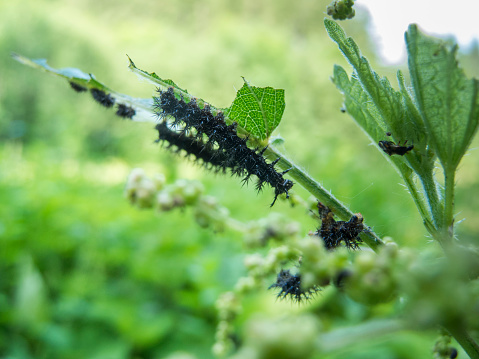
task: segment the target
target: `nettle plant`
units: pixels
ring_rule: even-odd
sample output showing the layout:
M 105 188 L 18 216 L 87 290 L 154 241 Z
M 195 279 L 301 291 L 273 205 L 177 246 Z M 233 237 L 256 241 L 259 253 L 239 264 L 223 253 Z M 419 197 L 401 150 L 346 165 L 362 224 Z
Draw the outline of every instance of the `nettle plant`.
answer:
M 332 80 L 344 97 L 344 109 L 364 131 L 402 178 L 415 203 L 430 237 L 439 243 L 442 251 L 401 248 L 390 239 L 380 239 L 359 214 L 355 214 L 277 149 L 277 140 L 271 136 L 281 120 L 285 105 L 284 90 L 256 87 L 245 81 L 230 108 L 218 108 L 190 94 L 171 81 L 141 70 L 131 60 L 128 68 L 156 86 L 157 90 L 153 99 L 138 99 L 116 92 L 78 69 L 53 69 L 43 60 L 32 60 L 14 54 L 16 60 L 66 79 L 76 92 L 90 92 L 94 100 L 106 107 L 115 109 L 118 116 L 136 121 L 155 122 L 159 142 L 214 171 L 239 176 L 244 183 L 256 178 L 256 188 L 271 187 L 274 191 L 273 206 L 279 197 L 309 207 L 321 222 L 316 231 L 305 238 L 297 224 L 275 215 L 249 223 L 238 223 L 214 198 L 205 195 L 200 182 L 181 180 L 168 184 L 162 175 L 149 179 L 141 169 L 134 169 L 127 180 L 126 193 L 130 201 L 143 208 L 157 208 L 164 211 L 191 205 L 200 226 L 227 227 L 243 232 L 246 248 L 259 249 L 257 253 L 246 256 L 245 265 L 248 275 L 240 279 L 234 289 L 222 295 L 217 302 L 219 322 L 213 351 L 219 358 L 231 355 L 237 358 L 307 358 L 331 352 L 353 343 L 402 330 L 440 330 L 440 335 L 433 349 L 435 358 L 455 358 L 458 352 L 450 343 L 452 336 L 471 358 L 479 358 L 479 347 L 473 335 L 479 330 L 479 249 L 463 244 L 454 234 L 454 196 L 456 171 L 476 132 L 479 120 L 479 82 L 474 79 L 467 79 L 456 61 L 457 46 L 422 34 L 414 24 L 409 27 L 406 38 L 411 86 L 407 85 L 402 71 L 396 72 L 400 90 L 395 90 L 388 79 L 374 72 L 356 44 L 335 21 L 324 19 L 326 30 L 353 68 L 352 76 L 341 66 L 335 65 Z M 333 286 L 353 300 L 369 306 L 395 301 L 394 312 L 349 328 L 330 330 L 320 323 L 321 317 L 309 304 L 326 286 Z M 251 319 L 239 344 L 234 324 L 241 311 L 243 295 L 270 287 L 279 298 L 301 303 L 302 310 L 277 320 Z M 302 186 L 314 197 L 315 201 L 305 201 L 294 194 L 294 186 Z M 435 177 L 445 176 L 441 185 Z

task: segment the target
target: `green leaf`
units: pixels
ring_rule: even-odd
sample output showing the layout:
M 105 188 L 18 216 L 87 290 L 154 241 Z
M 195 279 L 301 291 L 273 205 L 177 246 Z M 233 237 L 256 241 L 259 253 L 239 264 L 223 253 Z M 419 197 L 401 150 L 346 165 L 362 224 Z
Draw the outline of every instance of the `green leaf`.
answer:
M 385 140 L 385 132 L 391 132 L 396 143 L 408 141 L 414 145 L 414 150 L 407 154 L 401 162 L 408 163 L 419 175 L 432 168 L 434 157 L 433 152 L 427 147 L 427 134 L 424 123 L 414 102 L 406 88 L 402 74 L 398 71 L 398 80 L 402 91 L 393 89 L 388 79 L 380 76 L 372 70 L 367 59 L 361 55 L 359 48 L 352 38 L 346 36 L 343 30 L 336 22 L 325 19 L 325 26 L 331 38 L 336 42 L 346 58 L 353 67 L 354 71 L 351 81 L 351 87 L 345 86 L 347 77 L 344 70 L 335 69 L 335 85 L 346 95 L 350 96 L 350 106 L 355 102 L 354 106 L 368 112 L 371 116 L 360 114 L 358 110 L 348 110 L 359 124 L 369 135 L 376 144 L 381 140 Z M 363 119 L 357 118 L 362 115 Z
M 333 82 L 344 96 L 344 105 L 347 111 L 353 118 L 356 122 L 365 132 L 372 141 L 378 147 L 378 142 L 385 139 L 385 133 L 388 131 L 387 126 L 383 120 L 377 108 L 363 88 L 357 78 L 353 77 L 350 79 L 345 70 L 340 65 L 335 65 L 334 70 Z M 410 176 L 412 172 L 405 157 L 397 156 L 391 157 L 387 156 L 388 159 L 394 163 L 401 174 L 405 176 Z
M 402 91 L 397 91 L 392 88 L 387 78 L 382 78 L 372 70 L 366 58 L 362 57 L 357 45 L 352 38 L 347 38 L 342 28 L 333 21 L 325 19 L 325 26 L 332 39 L 336 42 L 346 58 L 353 67 L 354 71 L 350 80 L 344 69 L 339 66 L 335 66 L 333 81 L 340 91 L 344 94 L 346 110 L 369 136 L 377 146 L 379 141 L 386 140 L 386 132 L 391 132 L 396 143 L 408 141 L 414 145 L 414 150 L 403 156 L 386 156 L 394 165 L 406 183 L 417 206 L 426 223 L 431 223 L 430 214 L 439 212 L 441 208 L 438 198 L 436 185 L 433 178 L 434 162 L 435 158 L 434 153 L 429 147 L 424 122 L 412 97 L 406 88 L 402 73 L 398 71 L 398 80 Z M 412 169 L 418 175 L 424 188 L 427 199 L 427 206 L 414 182 Z
M 169 79 L 163 79 L 159 77 L 156 73 L 149 73 L 145 71 L 138 68 L 128 55 L 129 63 L 129 69 L 136 74 L 149 82 L 154 85 L 158 88 L 164 91 L 169 88 L 173 88 L 173 92 L 178 99 L 181 98 L 187 102 L 188 102 L 194 99 L 198 105 L 202 108 L 207 104 L 205 100 L 194 96 L 188 93 L 186 89 L 180 88 L 173 80 Z M 208 103 L 208 104 L 213 114 L 215 114 L 220 111 L 226 112 L 227 110 L 218 108 Z M 245 133 L 244 129 L 241 124 L 238 122 L 238 132 Z M 225 119 L 226 123 L 231 123 L 234 121 L 228 117 L 227 113 L 225 113 Z
M 430 142 L 437 154 L 440 161 L 446 172 L 455 170 L 477 131 L 479 120 L 479 84 L 477 79 L 467 79 L 463 71 L 458 66 L 456 58 L 457 45 L 449 46 L 442 40 L 432 38 L 421 33 L 415 25 L 410 25 L 406 35 L 408 55 L 408 63 L 417 104 L 430 137 Z
M 417 129 L 413 126 L 410 126 L 410 122 L 408 118 L 406 109 L 403 105 L 403 101 L 402 94 L 394 90 L 390 84 L 388 79 L 380 76 L 372 70 L 367 59 L 361 55 L 359 48 L 352 38 L 346 36 L 342 28 L 335 22 L 326 18 L 324 21 L 326 29 L 331 39 L 337 43 L 344 56 L 353 67 L 355 74 L 364 90 L 368 95 L 375 106 L 381 118 L 380 122 L 385 124 L 388 131 L 393 133 L 394 137 L 399 141 L 403 141 L 407 140 L 414 143 L 418 141 Z
M 135 63 L 133 62 L 131 58 L 127 55 L 129 62 L 129 69 L 141 77 L 145 79 L 149 82 L 159 87 L 163 90 L 165 90 L 172 87 L 179 92 L 184 96 L 190 97 L 186 89 L 180 88 L 173 80 L 169 79 L 163 79 L 159 77 L 156 73 L 149 73 L 136 67 Z
M 229 108 L 225 110 L 226 115 L 254 137 L 263 140 L 267 139 L 279 124 L 285 108 L 284 89 L 276 89 L 269 87 L 260 88 L 251 85 L 244 79 L 245 82 L 242 88 L 237 92 L 236 97 L 233 103 Z
M 134 108 L 136 112 L 135 116 L 133 118 L 134 121 L 155 122 L 155 118 L 153 112 L 153 99 L 136 98 L 114 91 L 102 83 L 96 80 L 92 74 L 88 74 L 76 68 L 70 68 L 56 69 L 48 65 L 46 59 L 30 59 L 18 54 L 12 54 L 12 57 L 19 62 L 23 64 L 46 72 L 67 80 L 69 83 L 78 85 L 87 89 L 96 89 L 104 91 L 114 98 L 116 104 L 123 104 Z
M 385 134 L 388 130 L 386 125 L 382 119 L 373 103 L 370 101 L 370 97 L 364 90 L 355 76 L 350 79 L 344 68 L 338 65 L 335 65 L 332 81 L 342 93 L 344 96 L 344 104 L 347 111 L 372 140 L 373 142 L 377 142 L 385 136 Z

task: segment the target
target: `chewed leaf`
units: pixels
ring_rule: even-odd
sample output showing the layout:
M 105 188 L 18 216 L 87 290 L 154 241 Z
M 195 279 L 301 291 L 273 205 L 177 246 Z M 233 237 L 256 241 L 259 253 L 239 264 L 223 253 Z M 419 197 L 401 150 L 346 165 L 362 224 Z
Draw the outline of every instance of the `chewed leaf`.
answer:
M 122 117 L 129 118 L 135 121 L 156 122 L 153 113 L 153 99 L 136 98 L 114 91 L 102 83 L 96 80 L 92 74 L 88 74 L 76 68 L 70 68 L 56 69 L 48 65 L 46 59 L 30 59 L 18 54 L 11 54 L 14 59 L 23 64 L 49 73 L 64 79 L 68 81 L 72 89 L 80 93 L 89 90 L 95 100 L 104 106 L 111 107 L 115 104 L 118 105 L 118 109 L 117 114 Z
M 410 26 L 406 34 L 408 57 L 408 63 L 417 104 L 429 134 L 433 148 L 446 171 L 455 170 L 477 131 L 479 120 L 479 81 L 475 79 L 467 79 L 462 69 L 459 68 L 456 58 L 457 45 L 449 46 L 442 40 L 432 38 L 421 33 L 415 24 Z
M 21 55 L 12 52 L 12 57 L 19 62 L 28 66 L 49 72 L 65 78 L 69 80 L 73 80 L 79 84 L 87 84 L 92 78 L 91 74 L 87 74 L 80 70 L 76 68 L 70 68 L 56 69 L 49 66 L 46 59 L 30 59 Z
M 127 55 L 129 62 L 129 67 L 131 71 L 142 77 L 151 83 L 159 87 L 163 90 L 165 90 L 169 87 L 173 87 L 177 90 L 185 95 L 188 94 L 187 90 L 179 87 L 173 80 L 169 79 L 163 79 L 159 77 L 156 73 L 149 73 L 136 67 L 135 63 L 133 62 L 131 58 Z
M 143 70 L 138 68 L 128 55 L 129 63 L 129 69 L 136 74 L 141 77 L 145 79 L 149 82 L 154 85 L 162 91 L 166 91 L 170 88 L 172 88 L 174 94 L 178 99 L 183 98 L 187 102 L 193 100 L 198 104 L 200 108 L 204 108 L 207 103 L 211 111 L 211 112 L 215 114 L 222 110 L 216 107 L 202 99 L 194 96 L 188 93 L 186 89 L 183 89 L 176 84 L 173 80 L 169 79 L 163 79 L 155 73 L 149 73 Z M 226 116 L 225 121 L 229 123 L 233 122 L 228 118 Z M 240 124 L 239 129 L 242 133 L 242 128 Z
M 285 107 L 284 90 L 270 87 L 259 88 L 251 85 L 245 80 L 243 87 L 239 90 L 233 103 L 225 112 L 230 119 L 235 122 L 254 137 L 263 140 L 269 138 L 271 134 L 280 123 Z

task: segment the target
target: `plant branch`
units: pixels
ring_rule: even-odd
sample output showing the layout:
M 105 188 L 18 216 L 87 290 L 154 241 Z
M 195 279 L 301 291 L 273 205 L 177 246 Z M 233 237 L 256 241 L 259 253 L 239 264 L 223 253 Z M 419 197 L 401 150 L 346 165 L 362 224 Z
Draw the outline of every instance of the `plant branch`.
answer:
M 453 230 L 454 222 L 454 200 L 455 178 L 455 168 L 451 169 L 445 168 L 445 190 L 444 207 L 443 226 L 442 224 L 443 229 L 447 234 L 449 239 L 452 239 L 454 235 L 454 228 Z
M 430 234 L 434 236 L 437 231 L 430 217 L 430 213 L 429 213 L 425 204 L 423 198 L 420 194 L 411 176 L 408 176 L 401 173 L 403 179 L 410 193 L 423 220 L 424 225 Z
M 468 355 L 472 359 L 479 359 L 479 346 L 474 339 L 470 336 L 468 332 L 462 328 L 452 328 L 446 327 L 446 329 L 454 338 L 464 350 Z
M 348 220 L 355 214 L 349 209 L 320 184 L 310 176 L 302 169 L 289 160 L 272 145 L 270 145 L 266 151 L 265 154 L 268 158 L 273 160 L 277 158 L 281 158 L 277 165 L 283 170 L 290 170 L 287 174 L 321 202 L 332 209 L 332 210 L 341 220 Z M 380 238 L 364 223 L 364 231 L 361 235 L 361 239 L 372 249 L 376 252 L 382 244 L 384 244 Z

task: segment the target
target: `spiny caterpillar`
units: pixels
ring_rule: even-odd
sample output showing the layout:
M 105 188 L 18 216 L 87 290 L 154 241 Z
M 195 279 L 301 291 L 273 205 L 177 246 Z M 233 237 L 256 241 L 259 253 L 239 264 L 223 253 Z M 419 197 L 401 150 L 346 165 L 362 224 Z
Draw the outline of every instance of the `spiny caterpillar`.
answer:
M 224 171 L 229 168 L 232 174 L 244 177 L 242 182 L 247 182 L 253 174 L 258 177 L 256 188 L 260 192 L 265 182 L 275 189 L 275 197 L 271 205 L 272 207 L 276 201 L 278 196 L 284 192 L 289 199 L 289 191 L 293 185 L 293 181 L 282 178 L 284 174 L 290 170 L 278 172 L 273 168 L 280 158 L 268 164 L 263 156 L 265 149 L 250 149 L 246 144 L 247 140 L 238 136 L 236 130 L 236 123 L 227 125 L 221 112 L 213 115 L 207 103 L 202 110 L 194 99 L 186 103 L 183 98 L 177 99 L 172 86 L 166 92 L 158 88 L 159 97 L 154 97 L 156 112 L 160 119 L 173 118 L 171 128 L 182 126 L 181 133 L 185 135 L 194 131 L 198 144 L 202 143 L 204 136 L 206 136 L 205 145 L 217 153 L 215 161 L 208 161 L 218 171 Z M 189 148 L 184 148 L 187 152 Z
M 166 147 L 169 148 L 175 146 L 178 153 L 183 149 L 186 153 L 186 157 L 193 155 L 197 160 L 201 159 L 204 166 L 208 168 L 208 164 L 213 170 L 226 172 L 226 169 L 222 166 L 227 160 L 227 156 L 222 152 L 215 151 L 209 143 L 205 143 L 202 139 L 198 139 L 192 136 L 172 130 L 168 126 L 167 122 L 160 122 L 155 128 L 159 133 L 159 137 L 157 141 L 166 143 Z
M 122 104 L 118 104 L 117 108 L 116 115 L 123 118 L 127 118 L 132 119 L 132 118 L 136 113 L 135 109 L 129 106 Z
M 414 148 L 414 145 L 406 146 L 407 142 L 407 139 L 402 146 L 401 144 L 400 146 L 400 142 L 397 144 L 391 141 L 379 141 L 378 145 L 384 152 L 390 156 L 394 155 L 395 154 L 402 156 L 406 154 Z M 391 132 L 387 132 L 385 136 L 391 136 Z
M 317 205 L 320 218 L 322 222 L 321 227 L 314 233 L 323 239 L 326 248 L 330 250 L 336 248 L 343 242 L 348 249 L 359 249 L 359 245 L 362 241 L 358 236 L 364 230 L 363 225 L 363 216 L 359 213 L 353 215 L 349 221 L 337 221 L 333 218 L 334 216 L 330 208 L 318 201 Z
M 115 98 L 110 95 L 112 94 L 107 94 L 105 91 L 93 88 L 89 90 L 95 101 L 108 108 L 111 108 L 115 103 Z M 133 107 L 120 103 L 117 106 L 117 110 L 115 114 L 120 117 L 125 118 L 131 119 L 136 115 L 136 111 Z M 71 80 L 69 83 L 72 89 L 79 93 L 85 92 L 89 89 L 76 83 Z
M 292 274 L 290 270 L 285 270 L 281 269 L 277 276 L 276 282 L 267 289 L 277 288 L 281 288 L 276 298 L 285 299 L 288 297 L 294 302 L 299 303 L 306 300 L 312 299 L 315 293 L 321 290 L 316 286 L 306 289 L 301 287 L 301 273 Z
M 90 91 L 94 100 L 101 104 L 103 106 L 109 108 L 113 106 L 115 102 L 115 98 L 101 90 L 95 89 L 97 88 L 92 88 Z
M 76 83 L 72 81 L 69 82 L 71 88 L 75 91 L 79 93 L 88 91 L 87 90 L 87 88 Z

